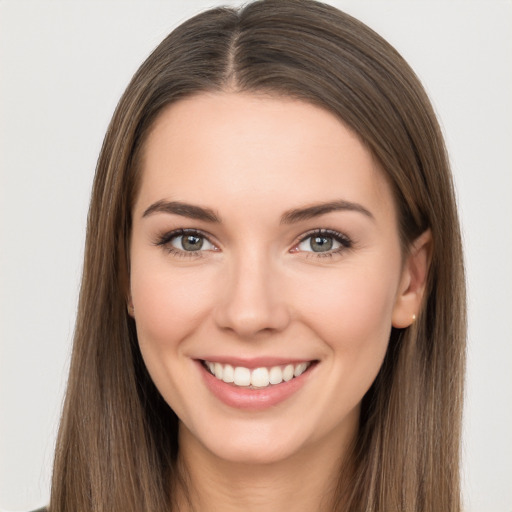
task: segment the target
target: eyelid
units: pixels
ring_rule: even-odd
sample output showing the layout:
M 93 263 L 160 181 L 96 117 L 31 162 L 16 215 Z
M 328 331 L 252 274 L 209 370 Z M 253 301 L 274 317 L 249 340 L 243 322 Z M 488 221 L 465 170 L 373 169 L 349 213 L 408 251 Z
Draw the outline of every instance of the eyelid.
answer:
M 304 253 L 308 257 L 330 257 L 343 252 L 352 248 L 353 244 L 352 239 L 345 234 L 335 230 L 323 228 L 317 228 L 308 231 L 300 235 L 293 244 L 292 248 L 289 252 L 298 253 Z M 196 228 L 178 228 L 164 233 L 158 236 L 153 245 L 160 246 L 176 256 L 197 258 L 204 257 L 206 252 L 212 252 L 212 249 L 193 251 L 185 251 L 170 245 L 170 242 L 175 238 L 186 235 L 195 235 L 206 239 L 211 245 L 215 247 L 215 251 L 219 251 L 219 244 L 212 240 L 213 237 L 208 233 Z M 342 245 L 339 248 L 323 252 L 308 251 L 298 250 L 299 244 L 314 236 L 326 236 L 332 238 Z
M 205 252 L 211 252 L 211 249 L 194 251 L 185 251 L 170 245 L 171 241 L 175 238 L 187 235 L 194 235 L 206 239 L 211 245 L 215 247 L 215 250 L 219 250 L 218 244 L 212 241 L 212 236 L 201 230 L 193 228 L 180 228 L 165 232 L 157 237 L 154 243 L 155 246 L 159 246 L 165 249 L 171 254 L 182 257 L 198 258 L 203 257 Z
M 307 257 L 331 257 L 339 253 L 343 252 L 352 248 L 353 242 L 351 238 L 344 234 L 335 230 L 323 228 L 317 228 L 302 234 L 294 243 L 290 252 L 305 252 Z M 304 251 L 299 250 L 298 246 L 303 242 L 316 235 L 317 236 L 324 236 L 331 237 L 342 245 L 340 248 L 324 252 Z

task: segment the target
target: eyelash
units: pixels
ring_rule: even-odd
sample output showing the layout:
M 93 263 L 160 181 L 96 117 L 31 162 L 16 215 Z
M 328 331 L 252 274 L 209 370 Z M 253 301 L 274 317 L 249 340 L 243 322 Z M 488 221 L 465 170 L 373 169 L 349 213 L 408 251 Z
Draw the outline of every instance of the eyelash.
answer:
M 322 252 L 306 251 L 306 258 L 331 258 L 338 255 L 343 252 L 352 248 L 353 246 L 353 241 L 347 236 L 334 230 L 328 229 L 314 229 L 304 234 L 294 245 L 294 248 L 310 238 L 317 237 L 322 237 L 331 238 L 341 245 L 338 249 Z M 300 252 L 297 250 L 293 250 L 293 252 Z
M 193 229 L 178 229 L 165 233 L 158 238 L 155 244 L 156 246 L 160 246 L 166 250 L 170 254 L 176 257 L 189 258 L 198 258 L 203 257 L 203 251 L 184 251 L 174 247 L 169 243 L 175 238 L 187 235 L 196 236 L 210 241 L 208 236 L 203 232 Z M 216 245 L 211 242 L 213 246 Z
M 313 236 L 331 238 L 342 246 L 337 249 L 324 252 L 305 251 L 306 257 L 321 258 L 331 258 L 353 247 L 353 243 L 351 239 L 342 233 L 328 229 L 314 229 L 302 235 L 294 244 L 294 248 L 291 252 L 300 252 L 296 247 Z M 204 256 L 204 251 L 186 251 L 175 248 L 169 243 L 175 238 L 187 235 L 195 236 L 206 239 L 210 244 L 215 245 L 210 240 L 208 235 L 198 230 L 192 229 L 178 229 L 163 234 L 156 240 L 155 245 L 163 248 L 170 254 L 176 257 L 185 258 L 200 258 Z

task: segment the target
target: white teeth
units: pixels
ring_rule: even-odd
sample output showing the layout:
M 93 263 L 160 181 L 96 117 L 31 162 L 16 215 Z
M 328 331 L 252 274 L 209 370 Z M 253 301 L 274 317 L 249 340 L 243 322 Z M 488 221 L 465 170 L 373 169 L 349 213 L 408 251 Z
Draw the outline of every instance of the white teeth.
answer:
M 223 375 L 222 380 L 227 383 L 231 383 L 234 382 L 234 368 L 230 365 L 225 365 L 223 371 Z
M 286 366 L 283 371 L 283 380 L 286 382 L 290 380 L 294 377 L 294 366 L 290 364 Z
M 216 362 L 205 361 L 205 365 L 216 378 L 227 383 L 233 383 L 237 386 L 247 387 L 251 386 L 255 388 L 264 388 L 270 385 L 275 385 L 292 380 L 292 378 L 301 376 L 310 366 L 312 362 L 303 362 L 295 365 L 291 364 L 284 366 L 274 366 L 270 368 L 262 367 L 256 368 L 252 370 L 244 367 L 234 367 L 228 364 L 224 365 L 220 363 Z
M 294 372 L 294 376 L 297 377 L 301 375 L 307 369 L 308 365 L 307 363 L 301 363 L 296 366 L 295 367 Z
M 274 385 L 276 384 L 280 384 L 283 380 L 283 373 L 280 367 L 279 366 L 275 366 L 270 369 L 269 376 L 269 382 Z
M 216 377 L 216 378 L 222 380 L 223 368 L 222 364 L 218 363 L 215 363 L 214 368 L 214 373 Z
M 269 371 L 265 367 L 259 368 L 254 369 L 251 373 L 251 382 L 252 386 L 259 387 L 265 387 L 269 385 Z
M 234 371 L 234 384 L 238 386 L 249 386 L 251 383 L 251 372 L 248 368 L 242 367 L 236 367 Z

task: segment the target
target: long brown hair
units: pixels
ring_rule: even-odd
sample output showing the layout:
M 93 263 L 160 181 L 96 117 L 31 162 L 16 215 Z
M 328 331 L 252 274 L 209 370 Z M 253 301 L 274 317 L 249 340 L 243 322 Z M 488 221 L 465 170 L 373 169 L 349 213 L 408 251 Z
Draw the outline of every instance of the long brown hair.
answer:
M 50 508 L 51 512 L 90 511 L 98 512 L 161 511 L 172 509 L 173 484 L 177 484 L 178 419 L 156 390 L 141 359 L 133 319 L 127 314 L 126 291 L 128 262 L 127 245 L 131 228 L 130 216 L 140 174 L 139 156 L 149 130 L 164 106 L 201 91 L 235 90 L 293 97 L 320 106 L 336 115 L 359 136 L 380 163 L 391 184 L 399 214 L 399 228 L 404 252 L 418 235 L 430 227 L 433 247 L 425 301 L 416 321 L 410 328 L 392 331 L 388 351 L 378 377 L 363 399 L 360 428 L 353 453 L 353 469 L 348 490 L 340 487 L 335 511 L 460 511 L 459 458 L 465 348 L 465 292 L 460 233 L 450 172 L 442 135 L 430 103 L 417 77 L 395 49 L 365 25 L 332 7 L 310 0 L 261 0 L 240 9 L 217 8 L 199 14 L 174 30 L 140 67 L 121 98 L 106 135 L 97 166 L 88 221 L 85 259 L 68 388 L 57 445 Z

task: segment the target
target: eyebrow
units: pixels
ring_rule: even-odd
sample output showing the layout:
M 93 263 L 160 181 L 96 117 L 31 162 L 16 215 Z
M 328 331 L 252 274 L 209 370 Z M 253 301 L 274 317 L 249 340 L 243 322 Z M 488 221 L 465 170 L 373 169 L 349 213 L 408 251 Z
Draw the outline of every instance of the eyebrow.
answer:
M 142 217 L 147 217 L 156 213 L 165 213 L 178 215 L 207 222 L 216 223 L 220 223 L 220 219 L 212 209 L 207 208 L 176 201 L 166 201 L 162 200 L 154 203 L 145 210 Z
M 337 200 L 328 202 L 318 203 L 302 208 L 293 209 L 286 212 L 281 216 L 280 224 L 291 224 L 306 220 L 332 212 L 337 211 L 351 211 L 358 212 L 375 221 L 375 219 L 371 212 L 359 204 L 343 200 Z M 156 213 L 165 213 L 178 215 L 194 219 L 212 223 L 220 223 L 221 221 L 218 215 L 211 209 L 177 201 L 167 201 L 161 200 L 154 203 L 145 210 L 142 217 L 147 217 Z
M 359 204 L 343 200 L 333 201 L 315 204 L 307 207 L 289 210 L 288 212 L 285 212 L 281 218 L 281 224 L 290 224 L 306 220 L 332 212 L 337 211 L 351 211 L 358 212 L 375 221 L 375 218 L 371 212 Z

